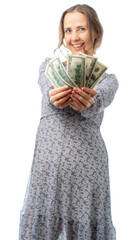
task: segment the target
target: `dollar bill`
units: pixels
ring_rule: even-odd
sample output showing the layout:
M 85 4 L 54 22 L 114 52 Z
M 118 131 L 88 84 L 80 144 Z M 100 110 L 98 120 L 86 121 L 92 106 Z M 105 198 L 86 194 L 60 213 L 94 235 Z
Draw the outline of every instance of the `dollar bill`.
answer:
M 86 65 L 86 61 L 84 56 L 81 56 L 72 54 L 68 54 L 67 57 L 67 70 L 68 74 L 70 77 L 79 88 L 82 88 L 83 87 L 85 83 L 85 79 L 86 73 L 85 74 Z
M 90 77 L 92 73 L 94 67 L 98 58 L 96 57 L 90 56 L 80 52 L 79 55 L 83 55 L 86 59 L 86 76 L 84 85 L 87 86 L 90 79 Z
M 77 86 L 73 81 L 68 75 L 65 69 L 64 68 L 64 67 L 59 58 L 60 57 L 57 57 L 53 59 L 50 61 L 50 63 L 54 69 L 60 76 L 67 84 L 69 86 L 73 88 L 73 87 L 77 87 Z
M 81 88 L 85 86 L 90 88 L 94 88 L 97 85 L 101 78 L 108 68 L 108 67 L 101 63 L 101 62 L 97 61 L 97 58 L 81 53 L 78 54 L 80 55 L 68 54 L 67 57 L 67 72 L 66 69 L 63 65 L 58 57 L 53 58 L 48 64 L 46 70 L 46 75 L 50 80 L 52 82 L 53 86 L 57 88 L 62 86 L 67 85 L 72 89 L 75 87 L 77 87 Z
M 67 84 L 59 75 L 54 69 L 50 63 L 48 63 L 45 74 L 46 74 L 47 78 L 48 77 L 52 84 L 55 88 L 61 87 L 67 85 Z
M 101 63 L 102 62 L 97 61 L 95 65 L 90 78 L 88 83 L 87 87 L 92 88 L 94 88 L 98 83 L 105 72 L 107 71 L 108 67 Z

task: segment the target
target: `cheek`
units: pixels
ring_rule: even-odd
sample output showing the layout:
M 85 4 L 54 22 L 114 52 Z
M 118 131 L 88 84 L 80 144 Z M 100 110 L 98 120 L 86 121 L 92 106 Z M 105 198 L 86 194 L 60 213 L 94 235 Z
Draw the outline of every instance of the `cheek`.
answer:
M 86 34 L 84 37 L 86 42 L 89 42 L 90 44 L 91 40 L 89 34 Z
M 64 38 L 67 45 L 70 41 L 70 37 L 69 36 L 65 36 Z

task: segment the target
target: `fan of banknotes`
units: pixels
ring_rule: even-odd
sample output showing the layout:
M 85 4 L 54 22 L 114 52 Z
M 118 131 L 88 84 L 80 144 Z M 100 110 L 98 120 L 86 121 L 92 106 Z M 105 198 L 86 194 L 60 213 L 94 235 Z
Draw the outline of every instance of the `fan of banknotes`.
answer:
M 71 54 L 67 54 L 67 67 L 64 66 L 59 57 L 56 57 L 50 60 L 47 66 L 45 74 L 50 80 L 52 84 L 55 88 L 61 87 L 67 85 L 72 89 L 75 87 L 81 88 L 84 87 L 88 87 L 93 89 L 99 82 L 101 78 L 104 74 L 108 68 L 107 66 L 98 61 L 96 57 L 91 56 L 81 53 L 77 55 Z

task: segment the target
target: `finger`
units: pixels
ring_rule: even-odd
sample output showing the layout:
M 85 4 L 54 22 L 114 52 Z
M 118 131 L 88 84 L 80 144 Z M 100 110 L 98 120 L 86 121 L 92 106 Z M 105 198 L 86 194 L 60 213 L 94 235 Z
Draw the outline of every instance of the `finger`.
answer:
M 65 97 L 60 99 L 60 100 L 54 102 L 53 104 L 57 107 L 61 107 L 66 104 L 67 104 L 67 100 L 69 105 L 69 101 L 70 103 L 72 101 L 71 96 L 72 95 L 67 95 L 69 96 L 65 96 Z
M 64 108 L 68 106 L 72 101 L 71 97 L 70 99 L 65 102 L 65 103 L 58 107 L 60 108 Z
M 76 110 L 81 110 L 80 106 L 78 104 L 73 101 L 70 103 L 70 105 L 71 107 Z
M 50 89 L 49 95 L 50 97 L 56 95 L 56 94 L 70 89 L 69 88 L 68 86 L 64 86 L 59 88 L 55 88 L 51 90 Z
M 87 93 L 82 90 L 78 88 L 74 88 L 72 94 L 75 94 L 76 93 L 80 95 L 80 96 L 88 101 L 91 99 L 91 94 Z M 81 98 L 80 97 L 80 99 L 81 99 Z
M 72 103 L 69 104 L 73 109 L 78 110 L 79 110 L 78 105 Z
M 82 106 L 79 105 L 74 102 L 73 104 L 71 101 L 70 105 L 73 109 L 78 110 L 85 110 L 89 108 L 90 106 L 91 108 L 91 105 L 88 101 L 87 106 L 82 105 Z
M 82 110 L 86 109 L 86 105 L 85 105 L 80 101 L 79 100 L 79 99 L 71 95 L 72 100 L 73 98 L 73 103 L 72 103 L 74 107 L 75 105 L 78 110 Z
M 78 110 L 86 110 L 86 107 L 83 106 L 81 107 L 75 103 L 70 103 L 70 105 L 73 109 Z
M 78 93 L 72 92 L 71 98 L 72 97 L 74 97 L 80 101 L 78 102 L 81 102 L 84 106 L 89 107 L 90 107 L 90 103 L 92 105 L 94 102 L 94 100 L 90 95 L 83 93 L 82 92 L 80 96 Z M 85 95 L 85 99 L 84 97 Z
M 62 99 L 70 94 L 71 94 L 72 90 L 70 89 L 65 91 L 64 91 L 56 94 L 50 97 L 50 101 L 53 103 L 61 99 Z
M 97 91 L 93 90 L 95 89 L 86 88 L 88 87 L 83 87 L 82 89 L 85 93 L 90 94 L 91 94 L 92 98 L 93 97 L 97 95 Z

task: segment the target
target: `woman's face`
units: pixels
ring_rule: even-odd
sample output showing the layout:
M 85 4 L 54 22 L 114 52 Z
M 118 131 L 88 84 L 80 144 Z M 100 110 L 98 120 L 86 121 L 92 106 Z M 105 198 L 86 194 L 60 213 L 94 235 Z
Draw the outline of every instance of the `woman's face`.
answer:
M 64 18 L 64 37 L 67 47 L 73 54 L 77 54 L 80 52 L 84 53 L 88 55 L 93 55 L 93 48 L 94 42 L 97 37 L 97 35 L 93 29 L 92 30 L 92 39 L 90 39 L 90 34 L 88 28 L 88 22 L 86 17 L 83 13 L 77 12 L 70 12 L 72 13 L 67 13 Z

